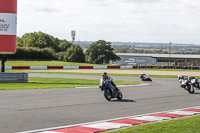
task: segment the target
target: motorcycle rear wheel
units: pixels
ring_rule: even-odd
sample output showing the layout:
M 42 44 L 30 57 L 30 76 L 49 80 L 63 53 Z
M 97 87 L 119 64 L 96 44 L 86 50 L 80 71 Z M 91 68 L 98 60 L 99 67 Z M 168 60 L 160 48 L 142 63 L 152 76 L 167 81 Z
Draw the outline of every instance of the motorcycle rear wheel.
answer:
M 194 92 L 194 88 L 191 92 L 191 87 L 187 87 L 188 92 L 191 94 L 195 93 Z
M 188 92 L 191 94 L 195 93 L 194 92 L 194 90 Z
M 123 96 L 121 92 L 119 90 L 117 97 L 118 100 L 122 100 Z

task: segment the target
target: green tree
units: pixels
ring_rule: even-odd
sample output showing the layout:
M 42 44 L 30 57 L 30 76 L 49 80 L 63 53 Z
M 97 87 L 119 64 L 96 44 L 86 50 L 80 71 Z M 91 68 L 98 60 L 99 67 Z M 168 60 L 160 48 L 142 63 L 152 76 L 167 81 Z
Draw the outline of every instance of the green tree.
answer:
M 69 42 L 66 40 L 60 40 L 59 47 L 59 51 L 65 52 L 63 51 L 65 51 L 73 45 L 73 44 Z
M 107 42 L 103 40 L 100 40 L 90 45 L 86 51 L 85 56 L 86 54 L 86 60 L 88 63 L 99 64 L 106 64 L 110 62 L 111 61 L 119 61 L 120 59 L 120 57 L 119 57 L 113 52 L 114 50 L 111 46 L 110 42 Z
M 85 56 L 83 50 L 83 48 L 79 45 L 72 45 L 71 47 L 67 49 L 66 54 L 64 56 L 64 61 L 71 62 L 85 62 Z
M 32 47 L 45 48 L 50 47 L 54 49 L 56 51 L 60 50 L 59 49 L 58 46 L 60 42 L 59 39 L 55 38 L 54 37 L 49 35 L 42 32 L 34 32 L 32 33 L 27 33 L 23 35 L 21 39 L 22 41 L 23 46 L 26 47 Z
M 23 47 L 23 43 L 21 38 L 19 37 L 17 37 L 16 40 L 17 47 Z

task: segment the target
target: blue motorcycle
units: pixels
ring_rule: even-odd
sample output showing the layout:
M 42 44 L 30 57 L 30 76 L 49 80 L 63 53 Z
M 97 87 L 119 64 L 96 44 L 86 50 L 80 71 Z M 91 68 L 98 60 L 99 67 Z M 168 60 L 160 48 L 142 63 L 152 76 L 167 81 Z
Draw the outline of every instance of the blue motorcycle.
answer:
M 123 97 L 122 93 L 118 88 L 113 86 L 111 81 L 109 80 L 107 80 L 103 83 L 105 83 L 105 86 L 103 91 L 104 95 L 105 98 L 109 101 L 111 101 L 111 99 L 116 98 L 119 100 L 121 100 Z

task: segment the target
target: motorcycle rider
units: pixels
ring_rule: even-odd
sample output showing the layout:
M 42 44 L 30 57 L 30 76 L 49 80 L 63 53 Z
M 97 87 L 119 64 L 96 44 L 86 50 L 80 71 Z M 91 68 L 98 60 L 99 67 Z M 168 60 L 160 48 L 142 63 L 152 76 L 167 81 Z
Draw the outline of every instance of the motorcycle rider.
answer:
M 187 77 L 186 76 L 178 75 L 178 79 L 180 83 L 180 85 L 183 89 L 184 88 L 184 84 L 187 79 Z
M 192 78 L 193 79 L 195 79 L 195 77 L 194 77 L 190 75 L 191 76 L 187 76 L 190 78 L 188 78 L 191 83 Z
M 187 80 L 188 79 L 187 76 L 178 75 L 178 79 L 179 81 L 183 80 Z
M 102 92 L 104 90 L 105 84 L 106 79 L 107 80 L 111 81 L 111 84 L 114 86 L 115 90 L 118 90 L 117 86 L 114 84 L 113 79 L 109 76 L 108 76 L 107 72 L 105 72 L 102 74 L 102 78 L 100 79 L 99 88 L 101 88 Z
M 141 79 L 144 78 L 145 73 L 144 75 L 142 72 L 139 76 Z
M 178 75 L 178 80 L 181 80 L 182 78 L 182 76 L 180 75 Z
M 191 84 L 191 80 L 194 78 L 191 76 L 186 77 L 188 76 L 184 76 L 178 75 L 178 77 L 180 84 L 181 87 L 189 91 L 189 93 L 194 93 L 194 87 L 192 83 Z
M 189 81 L 194 87 L 199 88 L 200 88 L 200 84 L 198 80 L 198 79 L 193 76 L 189 76 Z
M 181 85 L 182 79 L 183 81 L 183 76 L 179 75 L 178 74 L 178 79 Z

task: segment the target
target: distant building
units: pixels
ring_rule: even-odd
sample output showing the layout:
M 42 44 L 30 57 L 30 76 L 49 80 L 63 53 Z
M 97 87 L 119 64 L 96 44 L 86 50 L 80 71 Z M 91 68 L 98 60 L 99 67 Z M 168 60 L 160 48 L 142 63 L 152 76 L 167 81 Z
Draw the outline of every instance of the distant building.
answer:
M 117 62 L 109 62 L 113 65 L 128 65 L 145 64 L 159 64 L 164 63 L 175 62 L 176 64 L 181 63 L 188 63 L 193 62 L 191 63 L 199 62 L 200 64 L 200 55 L 190 55 L 172 54 L 146 54 L 128 53 L 117 53 L 115 54 L 121 58 L 121 60 Z

